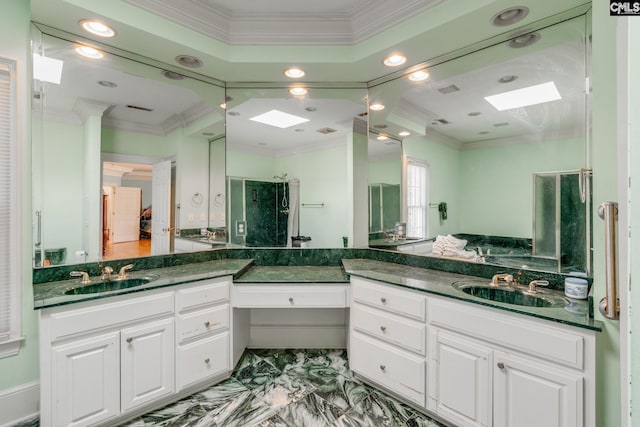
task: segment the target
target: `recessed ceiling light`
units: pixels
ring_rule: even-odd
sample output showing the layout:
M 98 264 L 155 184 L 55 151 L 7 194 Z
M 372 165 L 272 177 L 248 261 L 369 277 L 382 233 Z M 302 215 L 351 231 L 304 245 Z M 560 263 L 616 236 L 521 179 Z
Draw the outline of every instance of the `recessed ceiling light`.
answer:
M 426 80 L 429 76 L 429 73 L 423 70 L 422 70 L 411 73 L 408 78 L 412 81 L 422 81 Z
M 227 108 L 227 104 L 225 103 L 223 103 L 219 105 L 221 107 L 219 108 L 225 109 Z
M 309 106 L 311 107 L 306 107 L 305 110 L 309 112 L 313 112 L 317 110 L 317 108 L 315 107 Z
M 514 81 L 519 77 L 515 75 L 506 75 L 501 77 L 498 80 L 499 83 L 509 83 Z
M 481 112 L 469 112 L 467 115 L 472 117 L 481 115 Z
M 496 26 L 505 26 L 512 25 L 520 21 L 526 17 L 529 13 L 529 9 L 525 6 L 516 6 L 501 11 L 492 17 L 490 22 Z
M 80 21 L 81 27 L 86 31 L 92 34 L 102 37 L 112 37 L 116 35 L 115 30 L 109 26 L 98 20 L 85 19 Z
M 386 124 L 375 124 L 373 127 L 377 129 L 384 129 L 388 127 L 388 125 Z
M 212 132 L 202 132 L 202 135 L 205 136 L 213 136 L 216 135 Z
M 384 109 L 385 107 L 383 104 L 379 103 L 372 103 L 369 108 L 374 111 L 379 111 Z
M 530 33 L 525 35 L 519 36 L 512 39 L 508 42 L 508 46 L 512 48 L 521 48 L 529 46 L 539 41 L 541 37 L 539 33 Z
M 383 64 L 387 66 L 392 67 L 398 66 L 403 64 L 407 61 L 406 57 L 400 54 L 393 54 L 383 59 Z
M 383 134 L 379 134 L 381 135 L 378 135 L 376 139 L 381 141 L 389 139 L 388 138 L 388 136 Z
M 410 132 L 406 131 L 401 131 L 397 134 L 400 136 L 405 137 L 411 135 Z
M 290 94 L 297 96 L 299 96 L 307 94 L 307 89 L 303 87 L 294 87 L 289 90 Z
M 43 56 L 33 53 L 33 78 L 37 80 L 48 82 L 56 84 L 60 84 L 61 80 L 63 65 L 63 61 L 56 59 Z
M 275 109 L 266 113 L 250 118 L 250 120 L 272 126 L 284 129 L 293 126 L 309 121 L 308 119 L 297 116 L 280 111 Z
M 304 132 L 304 129 L 298 128 L 297 129 L 296 127 L 295 132 Z
M 235 111 L 229 111 L 227 114 L 230 116 L 239 116 L 240 114 L 239 112 Z
M 118 86 L 116 83 L 109 81 L 103 80 L 96 82 L 100 85 L 104 87 L 110 88 L 114 88 Z
M 487 131 L 482 131 L 477 134 L 482 135 L 486 135 L 490 133 Z
M 541 84 L 527 87 L 497 94 L 485 97 L 485 99 L 495 107 L 499 111 L 539 104 L 562 99 L 553 81 Z
M 75 51 L 79 54 L 85 57 L 93 59 L 99 59 L 103 58 L 104 54 L 98 50 L 92 47 L 88 46 L 79 46 L 75 48 Z
M 179 73 L 167 70 L 163 70 L 161 73 L 163 76 L 169 79 L 174 80 L 181 80 L 185 78 L 185 76 Z
M 190 55 L 180 55 L 175 58 L 175 59 L 177 63 L 183 66 L 191 68 L 197 68 L 202 66 L 203 62 L 198 58 L 194 56 Z
M 284 71 L 285 76 L 292 78 L 300 78 L 306 75 L 305 71 L 301 69 L 296 67 L 291 67 L 293 68 L 289 68 Z

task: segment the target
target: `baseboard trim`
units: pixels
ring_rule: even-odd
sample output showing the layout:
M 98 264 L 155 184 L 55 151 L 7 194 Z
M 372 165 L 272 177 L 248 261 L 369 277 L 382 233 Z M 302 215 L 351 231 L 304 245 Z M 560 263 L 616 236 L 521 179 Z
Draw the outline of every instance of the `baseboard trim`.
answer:
M 12 388 L 0 391 L 0 408 L 3 408 L 0 412 L 0 427 L 8 427 L 17 423 L 37 417 L 39 413 L 39 381 L 27 383 Z

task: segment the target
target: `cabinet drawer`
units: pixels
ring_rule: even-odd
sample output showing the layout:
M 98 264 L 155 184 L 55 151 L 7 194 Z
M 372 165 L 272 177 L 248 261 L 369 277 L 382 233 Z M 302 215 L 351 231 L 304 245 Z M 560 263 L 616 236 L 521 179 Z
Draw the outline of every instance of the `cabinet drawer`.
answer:
M 379 284 L 355 277 L 351 277 L 352 291 L 352 297 L 354 301 L 361 302 L 383 310 L 399 314 L 408 317 L 423 321 L 425 320 L 426 298 L 418 293 L 399 289 L 395 287 Z
M 194 286 L 181 289 L 176 292 L 176 311 L 180 312 L 197 308 L 221 303 L 229 301 L 229 289 L 231 281 L 227 277 L 223 278 L 214 279 L 203 282 L 199 282 Z
M 229 370 L 229 331 L 209 338 L 202 339 L 186 345 L 178 346 L 177 353 L 177 389 L 181 390 L 190 385 L 205 379 L 223 374 Z
M 346 287 L 339 285 L 311 285 L 307 284 L 293 285 L 268 285 L 238 285 L 234 286 L 233 307 L 277 307 L 281 308 L 288 307 L 310 308 L 319 307 L 346 307 Z
M 373 340 L 356 332 L 351 336 L 350 358 L 349 363 L 353 371 L 372 380 L 377 383 L 422 406 L 425 402 L 426 363 L 424 359 L 406 352 Z
M 173 292 L 137 297 L 129 295 L 122 297 L 116 297 L 117 301 L 106 303 L 100 300 L 90 302 L 87 307 L 51 313 L 51 341 L 76 334 L 113 327 L 117 324 L 127 323 L 143 319 L 164 315 L 173 315 L 173 307 L 174 303 Z
M 584 353 L 585 341 L 583 336 L 551 326 L 548 322 L 544 324 L 519 318 L 514 315 L 500 313 L 496 310 L 483 309 L 464 303 L 451 302 L 433 298 L 429 304 L 429 324 L 455 331 L 511 349 L 517 350 L 536 358 L 540 358 L 574 368 L 584 369 Z
M 377 338 L 393 344 L 398 345 L 422 355 L 426 355 L 426 345 L 425 324 L 414 321 L 392 314 L 369 308 L 360 304 L 353 304 L 351 307 L 351 324 L 353 329 L 373 336 Z
M 177 341 L 180 342 L 210 333 L 218 331 L 228 330 L 229 326 L 229 304 L 222 305 L 177 316 Z

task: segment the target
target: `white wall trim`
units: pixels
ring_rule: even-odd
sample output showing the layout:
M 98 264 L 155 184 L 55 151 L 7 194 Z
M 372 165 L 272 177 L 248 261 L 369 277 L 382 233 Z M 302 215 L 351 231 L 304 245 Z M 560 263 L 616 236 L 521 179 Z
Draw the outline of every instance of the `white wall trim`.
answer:
M 0 408 L 3 408 L 0 412 L 0 427 L 7 427 L 15 424 L 38 416 L 39 412 L 39 382 L 38 381 L 27 383 L 6 390 L 0 391 Z

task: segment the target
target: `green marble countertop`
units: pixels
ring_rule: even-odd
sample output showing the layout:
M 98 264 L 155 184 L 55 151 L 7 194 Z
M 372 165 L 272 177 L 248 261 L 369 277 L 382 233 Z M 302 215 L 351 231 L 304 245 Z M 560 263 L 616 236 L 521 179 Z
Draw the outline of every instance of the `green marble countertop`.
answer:
M 369 240 L 369 247 L 381 249 L 394 249 L 400 246 L 424 242 L 433 241 L 433 239 L 423 239 L 409 238 L 407 239 L 394 240 L 386 239 L 373 239 Z
M 602 322 L 589 317 L 589 304 L 587 300 L 574 300 L 566 299 L 567 303 L 565 307 L 527 307 L 487 300 L 469 295 L 451 286 L 454 281 L 472 281 L 480 283 L 487 283 L 491 280 L 476 277 L 438 271 L 379 261 L 364 259 L 343 259 L 342 264 L 349 275 L 371 279 L 411 289 L 481 305 L 569 325 L 601 332 L 603 326 Z M 559 291 L 543 291 L 564 296 Z
M 234 283 L 317 283 L 348 283 L 349 279 L 342 267 L 338 266 L 254 266 L 249 268 L 240 275 L 234 278 Z
M 85 286 L 79 283 L 80 278 L 74 278 L 70 280 L 51 282 L 33 285 L 34 293 L 34 308 L 38 309 L 119 295 L 191 282 L 229 275 L 235 276 L 240 274 L 254 263 L 252 259 L 226 259 L 189 264 L 171 267 L 146 270 L 131 271 L 128 276 L 132 278 L 149 277 L 155 279 L 147 284 L 119 290 L 81 295 L 64 295 L 67 290 L 78 287 Z M 92 277 L 92 282 L 99 282 L 99 278 Z

